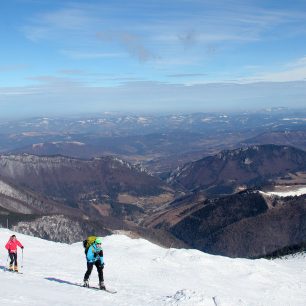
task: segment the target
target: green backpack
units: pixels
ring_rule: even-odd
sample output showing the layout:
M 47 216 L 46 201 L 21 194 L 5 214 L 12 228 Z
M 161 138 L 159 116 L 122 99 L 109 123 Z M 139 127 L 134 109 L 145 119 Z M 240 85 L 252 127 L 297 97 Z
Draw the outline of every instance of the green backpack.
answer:
M 86 255 L 89 248 L 95 241 L 97 237 L 98 236 L 89 236 L 83 241 L 83 245 L 85 249 L 85 253 Z

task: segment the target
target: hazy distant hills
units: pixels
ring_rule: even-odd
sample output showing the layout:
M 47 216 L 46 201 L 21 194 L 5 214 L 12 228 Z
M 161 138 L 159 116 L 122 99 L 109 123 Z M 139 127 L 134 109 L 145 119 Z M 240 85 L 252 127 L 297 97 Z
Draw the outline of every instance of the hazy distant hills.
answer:
M 277 109 L 275 110 L 266 110 L 255 112 L 233 113 L 198 113 L 148 114 L 135 114 L 105 113 L 97 114 L 90 116 L 63 118 L 52 117 L 48 118 L 44 117 L 33 118 L 15 121 L 0 122 L 1 133 L 18 135 L 24 133 L 28 136 L 38 137 L 42 135 L 50 135 L 51 130 L 53 135 L 57 135 L 65 133 L 66 135 L 81 134 L 98 134 L 102 136 L 115 136 L 142 135 L 158 133 L 164 133 L 175 130 L 198 132 L 210 132 L 225 130 L 246 130 L 263 126 L 268 123 L 277 126 L 292 126 L 291 118 L 294 118 L 294 126 L 304 123 L 301 116 L 305 113 L 305 110 L 299 110 Z
M 132 163 L 140 163 L 150 171 L 156 173 L 168 172 L 191 160 L 195 160 L 207 155 L 217 152 L 220 148 L 231 146 L 232 141 L 240 139 L 235 136 L 230 137 L 225 141 L 223 135 L 205 136 L 201 134 L 181 131 L 176 132 L 130 136 L 100 137 L 96 135 L 74 137 L 82 141 L 59 141 L 35 143 L 25 147 L 21 147 L 12 151 L 11 154 L 19 154 L 23 153 L 46 156 L 61 155 L 86 159 L 107 155 L 117 156 Z
M 229 194 L 242 189 L 271 184 L 276 180 L 291 173 L 306 170 L 306 152 L 302 150 L 287 146 L 267 145 L 256 145 L 233 150 L 225 150 L 213 156 L 206 157 L 195 162 L 189 163 L 178 169 L 172 173 L 168 181 L 174 185 L 185 188 L 190 191 L 197 190 L 201 190 L 206 192 L 206 194 Z
M 141 160 L 147 158 L 151 158 L 174 154 L 178 152 L 188 152 L 192 148 L 193 150 L 200 149 L 207 140 L 203 139 L 203 134 L 180 131 L 181 132 L 159 133 L 141 135 L 103 137 L 96 135 L 74 135 L 74 138 L 80 140 L 66 140 L 47 142 L 35 143 L 28 146 L 18 148 L 13 151 L 15 153 L 25 153 L 37 155 L 61 155 L 82 158 L 90 158 L 110 154 L 124 156 L 128 158 L 137 157 Z
M 134 114 L 104 113 L 86 117 L 56 118 L 36 118 L 20 120 L 13 122 L 0 122 L 0 152 L 4 152 L 16 154 L 25 153 L 39 155 L 63 155 L 72 157 L 88 159 L 105 155 L 114 155 L 133 163 L 140 163 L 152 172 L 163 175 L 188 162 L 195 161 L 204 157 L 215 154 L 225 149 L 233 149 L 246 145 L 253 144 L 252 139 L 265 133 L 274 133 L 292 132 L 290 136 L 290 142 L 282 143 L 281 138 L 276 144 L 298 146 L 302 140 L 300 135 L 294 132 L 306 130 L 306 110 L 290 110 L 282 108 L 254 112 L 234 113 L 203 113 L 181 114 L 146 114 L 140 115 Z M 262 141 L 254 139 L 255 144 L 273 143 L 273 136 Z

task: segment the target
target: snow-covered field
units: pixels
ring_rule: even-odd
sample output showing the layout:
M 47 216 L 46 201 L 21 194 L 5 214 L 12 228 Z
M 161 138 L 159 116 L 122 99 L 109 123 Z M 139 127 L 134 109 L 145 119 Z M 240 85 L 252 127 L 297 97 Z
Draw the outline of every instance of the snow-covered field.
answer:
M 74 283 L 82 281 L 85 270 L 85 257 L 81 243 L 70 245 L 52 242 L 16 233 L 18 239 L 25 245 L 22 274 L 17 274 L 5 271 L 7 253 L 3 246 L 12 233 L 5 229 L 0 229 L 0 243 L 3 247 L 0 255 L 0 282 L 0 305 L 5 306 L 20 305 L 43 306 L 96 305 L 111 306 L 126 305 L 191 305 L 214 306 L 274 306 L 290 306 L 306 305 L 306 258 L 302 256 L 292 257 L 286 260 L 262 260 L 231 259 L 225 257 L 209 255 L 196 250 L 174 249 L 166 249 L 162 248 L 142 239 L 132 239 L 122 235 L 113 235 L 104 238 L 105 266 L 104 272 L 106 286 L 117 290 L 118 294 L 110 294 L 106 292 L 93 290 L 75 286 Z M 94 269 L 89 283 L 97 285 L 97 273 Z M 21 265 L 21 254 L 19 250 L 19 264 Z

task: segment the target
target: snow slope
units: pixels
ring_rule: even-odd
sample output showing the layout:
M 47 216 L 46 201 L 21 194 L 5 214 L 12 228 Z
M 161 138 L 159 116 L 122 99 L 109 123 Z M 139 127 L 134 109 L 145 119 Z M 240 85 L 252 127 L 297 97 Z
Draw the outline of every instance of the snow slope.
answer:
M 50 305 L 54 306 L 85 305 L 99 304 L 104 306 L 133 305 L 191 305 L 214 306 L 274 306 L 286 305 L 297 306 L 306 304 L 306 258 L 302 256 L 283 260 L 262 260 L 231 259 L 225 257 L 209 255 L 196 250 L 174 249 L 166 249 L 162 248 L 142 239 L 132 239 L 122 235 L 113 235 L 104 238 L 105 266 L 105 286 L 118 290 L 118 294 L 111 294 L 101 291 L 92 290 L 76 286 L 74 282 L 81 282 L 85 271 L 85 257 L 81 243 L 70 245 L 52 242 L 28 236 L 17 234 L 17 238 L 25 245 L 22 274 L 17 274 L 5 271 L 7 254 L 4 245 L 8 238 L 13 233 L 5 229 L 0 229 L 0 243 L 3 247 L 0 253 L 0 305 L 24 305 L 39 306 Z M 90 283 L 95 286 L 98 282 L 96 270 L 93 270 Z M 19 264 L 21 265 L 21 254 L 19 250 Z
M 279 197 L 295 196 L 299 196 L 305 194 L 306 194 L 306 187 L 298 187 L 300 188 L 289 190 L 290 186 L 286 192 L 286 190 L 275 192 L 267 192 L 267 194 L 281 196 Z

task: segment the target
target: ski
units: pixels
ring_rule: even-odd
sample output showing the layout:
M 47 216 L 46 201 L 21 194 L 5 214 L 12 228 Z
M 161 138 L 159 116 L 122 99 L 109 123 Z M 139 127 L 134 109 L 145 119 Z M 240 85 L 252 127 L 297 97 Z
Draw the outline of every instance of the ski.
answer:
M 101 289 L 97 287 L 90 287 L 88 288 L 93 288 L 97 290 L 103 291 L 113 294 L 117 293 L 117 291 L 116 290 L 108 289 Z
M 15 271 L 13 271 L 8 269 L 5 271 L 10 272 L 16 274 L 23 274 L 23 272 Z
M 110 289 L 106 289 L 103 291 L 105 291 L 112 294 L 116 294 L 118 292 L 116 290 Z
M 117 291 L 112 289 L 99 289 L 101 288 L 94 286 L 92 286 L 86 287 L 82 285 L 84 284 L 76 283 L 76 285 L 81 287 L 84 288 L 91 289 L 99 291 L 104 291 L 108 293 L 113 294 L 117 293 Z

